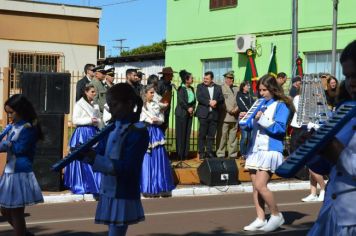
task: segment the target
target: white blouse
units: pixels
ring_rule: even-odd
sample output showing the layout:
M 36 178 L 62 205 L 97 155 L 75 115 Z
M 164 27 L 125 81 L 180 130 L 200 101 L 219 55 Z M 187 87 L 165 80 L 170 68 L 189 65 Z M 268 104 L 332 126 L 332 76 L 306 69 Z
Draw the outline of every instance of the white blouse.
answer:
M 73 116 L 72 121 L 74 125 L 93 125 L 92 118 L 97 118 L 98 122 L 96 126 L 100 128 L 102 127 L 102 121 L 100 117 L 99 107 L 97 104 L 91 105 L 82 97 L 79 101 L 75 103 L 73 111 Z
M 159 125 L 163 123 L 164 121 L 164 115 L 161 111 L 161 109 L 158 103 L 154 101 L 153 101 L 146 104 L 146 108 L 145 106 L 142 107 L 142 111 L 140 115 L 140 121 L 143 121 L 148 123 L 153 124 L 153 122 L 152 118 L 154 118 L 154 117 L 158 119 L 158 120 L 159 121 L 154 123 Z

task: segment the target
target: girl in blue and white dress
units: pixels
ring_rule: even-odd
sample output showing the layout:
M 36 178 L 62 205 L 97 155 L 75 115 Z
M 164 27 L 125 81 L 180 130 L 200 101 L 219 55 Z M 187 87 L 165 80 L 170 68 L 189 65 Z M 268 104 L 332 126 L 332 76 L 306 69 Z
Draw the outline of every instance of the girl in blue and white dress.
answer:
M 259 79 L 259 93 L 264 99 L 262 106 L 255 116 L 247 126 L 252 130 L 252 141 L 250 144 L 245 165 L 245 168 L 249 170 L 253 186 L 253 200 L 256 208 L 257 218 L 250 224 L 243 228 L 247 231 L 256 231 L 258 230 L 267 232 L 277 230 L 284 222 L 283 216 L 278 209 L 272 193 L 267 186 L 271 176 L 283 161 L 283 142 L 289 117 L 290 111 L 294 109 L 291 100 L 283 94 L 281 87 L 277 83 L 276 79 L 268 74 Z M 271 211 L 271 216 L 267 223 L 265 217 L 265 202 Z
M 144 90 L 143 99 L 144 102 L 140 118 L 140 121 L 143 121 L 149 124 L 148 128 L 150 140 L 148 149 L 144 157 L 141 181 L 141 191 L 143 195 L 147 197 L 170 196 L 172 191 L 175 187 L 173 183 L 173 178 L 167 152 L 164 146 L 165 144 L 165 137 L 163 132 L 158 126 L 164 122 L 164 116 L 158 103 L 153 100 L 155 92 L 154 85 L 147 85 Z
M 356 193 L 356 117 L 347 122 L 334 138 L 334 139 L 324 146 L 318 155 L 306 164 L 314 171 L 320 174 L 324 174 L 331 170 L 328 181 L 323 205 L 320 210 L 318 218 L 308 234 L 308 236 L 332 236 L 337 235 L 343 236 L 356 235 L 356 209 L 355 205 Z M 345 76 L 345 80 L 340 86 L 340 93 L 338 97 L 338 101 L 345 99 L 343 102 L 349 102 L 356 103 L 356 39 L 345 48 L 340 57 L 340 62 Z
M 73 133 L 69 143 L 69 146 L 71 150 L 86 142 L 98 132 L 102 124 L 101 118 L 100 118 L 98 105 L 92 103 L 96 93 L 94 85 L 86 85 L 83 96 L 74 106 L 73 113 L 73 117 L 72 121 L 76 128 Z M 85 163 L 78 161 L 74 161 L 65 168 L 64 175 L 64 185 L 68 187 L 74 194 L 88 194 L 86 193 L 98 194 L 100 186 L 101 174 L 93 171 L 91 166 Z
M 115 128 L 110 133 L 107 139 L 101 140 L 106 145 L 104 150 L 99 150 L 102 145 L 98 145 L 95 153 L 93 150 L 83 154 L 84 161 L 93 165 L 93 170 L 99 171 L 103 173 L 100 189 L 100 197 L 96 212 L 95 223 L 108 225 L 109 231 L 108 236 L 125 236 L 129 225 L 145 220 L 143 205 L 142 207 L 140 192 L 140 179 L 142 171 L 142 162 L 149 143 L 149 137 L 147 129 L 143 122 L 138 122 L 142 106 L 142 102 L 141 98 L 137 96 L 131 86 L 126 83 L 121 83 L 115 85 L 109 89 L 106 96 L 112 117 L 110 122 L 114 122 Z
M 7 163 L 3 174 L 0 178 L 0 201 L 1 213 L 14 229 L 16 235 L 33 235 L 26 230 L 26 224 L 24 214 L 25 206 L 27 206 L 43 202 L 43 198 L 40 187 L 33 172 L 32 166 L 35 153 L 36 145 L 37 141 L 43 138 L 43 134 L 40 126 L 37 121 L 37 115 L 32 105 L 27 98 L 19 94 L 11 96 L 4 104 L 5 110 L 13 122 L 12 126 L 7 135 L 7 139 L 0 142 L 0 152 L 7 152 Z

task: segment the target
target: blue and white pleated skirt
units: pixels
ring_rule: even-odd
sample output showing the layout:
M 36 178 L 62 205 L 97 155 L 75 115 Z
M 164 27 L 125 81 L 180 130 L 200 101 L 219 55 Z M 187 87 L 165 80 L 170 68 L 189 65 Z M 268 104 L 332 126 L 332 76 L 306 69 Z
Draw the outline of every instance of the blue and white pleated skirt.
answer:
M 259 151 L 257 152 L 253 152 L 248 154 L 247 157 L 245 164 L 245 169 L 261 170 L 268 171 L 274 173 L 277 168 L 282 164 L 283 160 L 283 154 L 279 152 L 275 151 Z
M 72 193 L 79 194 L 84 194 L 88 193 L 97 194 L 99 193 L 101 178 L 101 173 L 97 172 L 93 172 L 92 167 L 88 164 L 84 163 L 80 161 L 74 161 L 65 168 L 64 173 L 64 185 L 70 189 Z M 94 126 L 79 126 L 74 131 L 69 144 L 70 148 L 73 149 L 81 144 L 86 142 L 98 132 L 98 128 Z
M 172 171 L 168 157 L 167 151 L 164 146 L 165 142 L 165 138 L 162 130 L 155 125 L 148 126 L 150 140 L 149 144 L 149 148 L 144 157 L 142 168 L 141 185 L 141 193 L 149 195 L 157 195 L 161 193 L 166 194 L 170 192 L 175 188 L 173 180 Z
M 96 214 L 95 219 L 95 223 L 100 224 L 121 226 L 124 225 L 134 224 L 144 220 L 145 218 L 144 214 L 144 210 L 140 199 L 134 200 L 129 199 L 125 199 L 111 198 L 104 195 L 100 195 L 100 199 L 97 206 Z
M 40 187 L 33 172 L 25 173 L 27 172 L 22 172 L 18 173 L 4 173 L 0 178 L 0 207 L 7 208 L 18 208 L 33 205 L 44 201 Z
M 340 226 L 332 205 L 333 201 L 332 199 L 325 199 L 324 203 L 320 211 L 318 219 L 310 230 L 307 235 L 310 236 L 345 236 L 351 236 L 356 235 L 356 225 L 348 226 Z M 349 217 L 346 214 L 345 217 Z

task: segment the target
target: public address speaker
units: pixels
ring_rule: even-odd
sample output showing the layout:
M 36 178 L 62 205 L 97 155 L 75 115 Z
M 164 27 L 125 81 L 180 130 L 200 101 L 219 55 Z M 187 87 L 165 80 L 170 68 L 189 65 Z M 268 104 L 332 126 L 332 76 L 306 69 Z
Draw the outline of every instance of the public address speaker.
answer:
M 198 168 L 198 173 L 201 183 L 210 186 L 235 185 L 239 183 L 238 178 L 238 172 L 235 160 L 230 159 L 211 158 L 213 159 L 205 159 L 202 164 Z

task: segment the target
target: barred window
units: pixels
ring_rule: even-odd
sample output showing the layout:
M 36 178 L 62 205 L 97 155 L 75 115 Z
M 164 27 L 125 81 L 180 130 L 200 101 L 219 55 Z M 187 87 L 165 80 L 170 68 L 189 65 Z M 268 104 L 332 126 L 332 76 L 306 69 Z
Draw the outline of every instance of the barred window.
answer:
M 214 74 L 214 82 L 221 85 L 224 83 L 224 78 L 223 74 L 224 74 L 227 72 L 232 70 L 232 59 L 230 58 L 225 58 L 221 59 L 213 59 L 203 60 L 203 73 L 207 72 L 208 71 L 212 71 Z
M 225 8 L 229 8 L 236 7 L 237 5 L 237 0 L 210 0 L 210 10 L 213 10 Z
M 322 52 L 309 52 L 305 53 L 306 59 L 306 73 L 321 73 L 319 72 L 331 73 L 332 53 L 331 51 L 326 51 Z M 340 57 L 341 51 L 337 51 L 336 75 L 335 76 L 339 81 L 344 79 L 342 72 L 341 66 L 338 60 Z
M 32 52 L 14 51 L 10 51 L 9 54 L 10 90 L 10 95 L 14 94 L 19 92 L 19 73 L 24 72 L 64 72 L 64 55 L 61 53 L 52 53 Z

